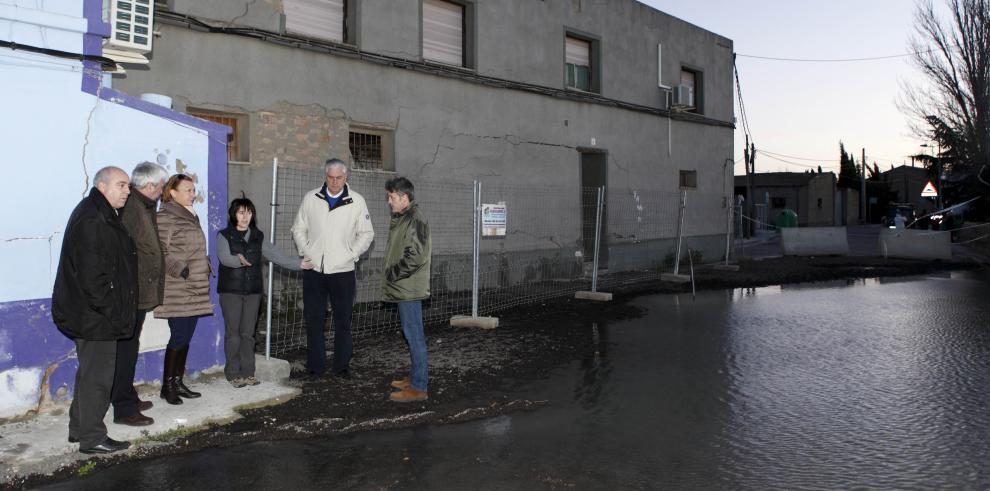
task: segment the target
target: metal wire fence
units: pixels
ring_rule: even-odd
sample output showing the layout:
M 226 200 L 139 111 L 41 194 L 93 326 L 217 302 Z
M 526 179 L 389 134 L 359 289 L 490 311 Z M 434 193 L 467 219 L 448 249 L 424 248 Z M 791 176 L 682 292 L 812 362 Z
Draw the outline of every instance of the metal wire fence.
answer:
M 480 203 L 505 204 L 506 219 L 504 235 L 487 235 L 480 238 L 478 264 L 478 315 L 489 315 L 515 307 L 566 296 L 591 288 L 599 188 L 560 189 L 512 184 L 480 184 Z M 668 192 L 633 192 L 603 189 L 600 231 L 598 288 L 656 279 L 673 265 L 682 195 Z M 431 179 L 415 182 L 415 200 L 430 224 L 433 248 L 430 299 L 423 305 L 426 324 L 445 323 L 454 315 L 472 315 L 473 244 L 476 227 L 475 182 Z M 394 174 L 351 169 L 348 178 L 349 189 L 365 197 L 375 232 L 375 240 L 356 266 L 357 290 L 351 328 L 355 338 L 379 335 L 401 329 L 395 307 L 381 301 L 382 269 L 390 215 L 384 185 Z M 306 346 L 303 310 L 302 273 L 274 267 L 270 351 L 274 356 Z M 290 229 L 304 195 L 324 183 L 324 170 L 291 162 L 277 166 L 274 243 L 288 254 L 296 252 Z M 719 233 L 724 237 L 727 217 L 721 196 L 695 194 L 688 202 L 684 231 L 690 236 L 685 251 L 700 239 L 711 249 L 717 248 Z M 325 328 L 332 338 L 332 312 Z M 720 260 L 722 252 L 715 254 L 704 256 L 711 261 Z

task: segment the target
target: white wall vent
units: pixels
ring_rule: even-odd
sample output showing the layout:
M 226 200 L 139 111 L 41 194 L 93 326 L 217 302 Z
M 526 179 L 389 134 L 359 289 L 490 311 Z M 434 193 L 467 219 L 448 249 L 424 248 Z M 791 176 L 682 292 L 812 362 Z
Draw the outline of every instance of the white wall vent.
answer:
M 674 88 L 673 95 L 673 106 L 678 107 L 695 107 L 694 94 L 694 89 L 688 85 L 680 84 Z
M 120 49 L 146 53 L 152 50 L 152 34 L 154 11 L 153 0 L 104 0 L 110 4 L 108 21 L 111 27 L 111 35 L 105 44 Z

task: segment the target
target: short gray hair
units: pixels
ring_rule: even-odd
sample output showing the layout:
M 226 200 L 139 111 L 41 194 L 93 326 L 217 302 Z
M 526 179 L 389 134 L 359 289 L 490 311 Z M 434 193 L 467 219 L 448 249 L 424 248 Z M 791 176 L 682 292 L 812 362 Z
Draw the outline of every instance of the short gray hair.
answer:
M 168 172 L 165 168 L 158 164 L 146 161 L 136 165 L 131 175 L 131 183 L 136 189 L 140 189 L 150 185 L 153 186 L 165 181 L 168 177 Z
M 344 161 L 340 159 L 336 158 L 332 158 L 327 160 L 326 160 L 324 168 L 325 172 L 329 171 L 333 167 L 341 167 L 345 174 L 347 174 L 348 170 L 346 165 Z
M 119 168 L 114 166 L 107 166 L 100 169 L 96 173 L 93 178 L 94 188 L 97 184 L 101 183 L 105 185 L 111 185 L 111 175 L 114 170 L 120 171 L 126 175 L 126 172 Z

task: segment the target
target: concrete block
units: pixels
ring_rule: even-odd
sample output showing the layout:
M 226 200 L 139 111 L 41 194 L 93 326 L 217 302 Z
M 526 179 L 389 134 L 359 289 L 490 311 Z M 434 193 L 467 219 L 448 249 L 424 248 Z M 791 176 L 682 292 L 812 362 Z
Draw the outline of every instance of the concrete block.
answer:
M 782 254 L 786 256 L 811 256 L 834 255 L 849 255 L 849 249 L 846 227 L 805 227 L 803 228 L 780 228 L 781 238 Z
M 879 254 L 885 257 L 927 259 L 934 259 L 951 260 L 952 256 L 951 243 L 951 233 L 947 231 L 937 231 L 906 229 L 898 229 L 882 228 L 878 240 Z
M 612 293 L 603 292 L 579 291 L 575 293 L 575 299 L 581 299 L 597 301 L 612 301 Z
M 286 360 L 274 358 L 266 359 L 264 355 L 255 354 L 255 375 L 259 380 L 269 382 L 275 382 L 290 378 L 290 363 Z
M 483 317 L 461 316 L 453 316 L 450 321 L 450 325 L 453 327 L 465 327 L 470 328 L 493 329 L 497 328 L 498 324 L 498 317 Z
M 661 273 L 661 281 L 665 281 L 677 283 L 685 283 L 690 282 L 691 278 L 687 275 L 676 274 L 666 273 Z

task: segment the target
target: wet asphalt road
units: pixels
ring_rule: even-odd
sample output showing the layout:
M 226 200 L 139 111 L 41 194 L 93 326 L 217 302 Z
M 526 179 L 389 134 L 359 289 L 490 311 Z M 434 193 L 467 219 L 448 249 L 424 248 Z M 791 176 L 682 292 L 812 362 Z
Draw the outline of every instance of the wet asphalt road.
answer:
M 357 434 L 323 439 L 255 443 L 115 466 L 85 478 L 53 485 L 43 489 L 341 489 L 850 489 L 990 489 L 990 306 L 986 301 L 990 280 L 975 273 L 948 273 L 941 277 L 848 281 L 701 293 L 694 301 L 690 295 L 652 295 L 630 301 L 645 310 L 640 319 L 572 325 L 592 346 L 582 359 L 554 371 L 549 377 L 510 387 L 517 397 L 549 401 L 542 409 L 462 424 Z

